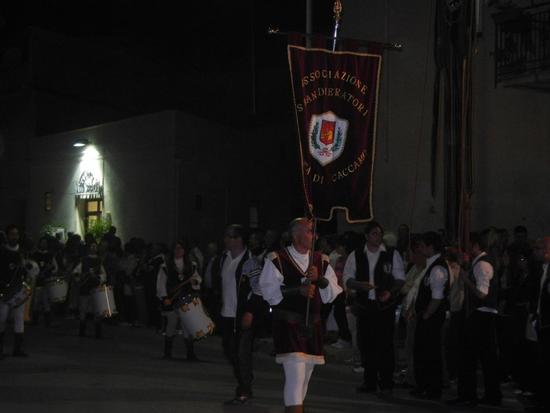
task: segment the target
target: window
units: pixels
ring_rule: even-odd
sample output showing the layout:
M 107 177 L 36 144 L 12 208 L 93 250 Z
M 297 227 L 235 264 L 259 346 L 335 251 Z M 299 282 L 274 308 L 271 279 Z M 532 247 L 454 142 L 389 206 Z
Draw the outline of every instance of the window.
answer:
M 85 224 L 86 228 L 85 229 L 88 233 L 88 229 L 96 223 L 101 217 L 102 212 L 103 208 L 103 203 L 102 199 L 90 199 L 85 201 Z

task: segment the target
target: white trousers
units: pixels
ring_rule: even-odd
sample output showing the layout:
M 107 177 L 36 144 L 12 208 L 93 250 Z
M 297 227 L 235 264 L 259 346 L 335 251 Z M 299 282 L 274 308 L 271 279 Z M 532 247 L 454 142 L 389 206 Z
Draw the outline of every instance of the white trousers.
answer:
M 11 309 L 14 321 L 14 333 L 24 333 L 24 320 L 25 304 L 23 304 L 14 309 L 13 309 L 4 302 L 0 301 L 0 333 L 3 333 L 5 330 L 8 317 Z
M 302 405 L 306 396 L 310 379 L 315 365 L 311 363 L 301 362 L 294 360 L 289 360 L 282 363 L 285 375 L 284 396 L 284 402 L 285 406 L 289 406 Z
M 172 311 L 164 312 L 163 314 L 166 318 L 167 323 L 166 326 L 166 337 L 173 337 L 176 333 L 178 322 L 180 319 L 180 314 L 181 310 L 178 308 Z M 181 322 L 181 329 L 183 330 L 183 334 L 185 338 L 189 338 L 190 335 Z

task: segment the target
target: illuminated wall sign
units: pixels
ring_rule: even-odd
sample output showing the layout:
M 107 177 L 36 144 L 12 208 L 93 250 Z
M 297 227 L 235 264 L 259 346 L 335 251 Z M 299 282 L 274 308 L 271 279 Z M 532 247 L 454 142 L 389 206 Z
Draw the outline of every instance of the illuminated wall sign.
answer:
M 89 171 L 83 171 L 80 176 L 76 184 L 76 197 L 84 199 L 101 198 L 103 197 L 103 187 L 99 179 L 95 177 L 93 173 Z

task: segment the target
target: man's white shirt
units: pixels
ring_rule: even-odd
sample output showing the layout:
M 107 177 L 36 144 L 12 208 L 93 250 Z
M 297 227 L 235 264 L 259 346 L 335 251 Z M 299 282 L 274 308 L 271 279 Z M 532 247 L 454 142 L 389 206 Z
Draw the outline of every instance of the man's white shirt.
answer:
M 386 248 L 382 243 L 376 252 L 371 252 L 365 244 L 364 252 L 366 253 L 369 265 L 369 283 L 374 285 L 374 278 L 375 270 L 381 251 L 386 251 Z M 356 273 L 357 269 L 355 251 L 353 251 L 348 257 L 345 264 L 343 274 L 343 284 L 346 285 L 347 281 L 351 279 L 356 279 Z M 400 254 L 394 250 L 392 264 L 392 274 L 395 280 L 400 280 L 405 281 L 406 275 L 405 277 L 404 265 Z M 376 294 L 374 289 L 369 291 L 369 300 L 376 300 Z

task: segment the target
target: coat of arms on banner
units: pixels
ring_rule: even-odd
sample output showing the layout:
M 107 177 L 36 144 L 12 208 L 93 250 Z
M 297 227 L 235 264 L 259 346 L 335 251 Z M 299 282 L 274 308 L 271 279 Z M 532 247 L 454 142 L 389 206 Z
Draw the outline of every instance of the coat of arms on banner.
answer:
M 312 157 L 318 161 L 323 166 L 335 161 L 343 152 L 345 145 L 348 127 L 349 122 L 336 116 L 334 113 L 329 111 L 319 115 L 311 115 L 309 134 L 309 147 Z

